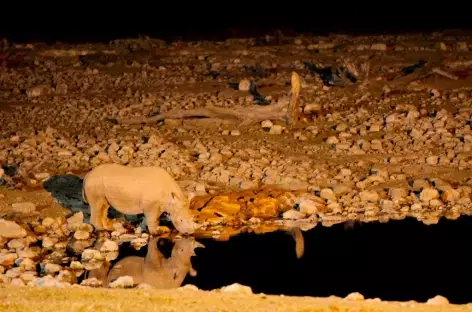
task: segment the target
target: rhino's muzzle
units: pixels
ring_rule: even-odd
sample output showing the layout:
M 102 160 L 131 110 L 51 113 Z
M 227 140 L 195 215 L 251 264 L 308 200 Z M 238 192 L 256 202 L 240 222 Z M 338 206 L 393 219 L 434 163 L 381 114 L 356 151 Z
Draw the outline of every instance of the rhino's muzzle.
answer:
M 201 243 L 197 241 L 194 241 L 194 248 L 205 248 L 205 246 Z

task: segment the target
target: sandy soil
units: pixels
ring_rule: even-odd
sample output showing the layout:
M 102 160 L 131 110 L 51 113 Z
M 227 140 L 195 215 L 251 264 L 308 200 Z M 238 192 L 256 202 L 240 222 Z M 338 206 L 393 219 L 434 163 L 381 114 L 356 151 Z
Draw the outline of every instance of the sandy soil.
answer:
M 0 46 L 0 127 L 0 217 L 28 226 L 28 235 L 73 235 L 37 226 L 48 217 L 63 220 L 73 212 L 84 211 L 87 223 L 87 206 L 81 200 L 81 181 L 78 177 L 62 175 L 68 173 L 81 177 L 98 164 L 114 162 L 133 166 L 158 165 L 169 171 L 187 193 L 194 193 L 191 205 L 195 218 L 203 227 L 197 235 L 225 240 L 243 230 L 262 232 L 295 227 L 307 230 L 319 224 L 327 226 L 348 220 L 385 222 L 412 216 L 428 224 L 434 224 L 442 217 L 456 219 L 462 214 L 471 215 L 472 173 L 472 74 L 472 36 L 433 34 L 427 37 L 414 35 L 371 37 L 272 37 L 228 40 L 224 42 L 166 42 L 151 39 L 119 40 L 107 44 L 66 45 L 15 45 L 3 40 Z M 279 119 L 263 111 L 281 107 Z M 300 77 L 301 93 L 294 92 L 294 77 Z M 27 242 L 14 250 L 2 249 L 2 254 L 29 248 Z M 153 122 L 128 123 L 153 115 Z M 307 308 L 315 299 L 301 299 L 300 304 Z M 249 92 L 253 80 L 261 97 Z M 5 289 L 1 296 L 16 295 L 16 290 Z M 316 72 L 322 66 L 330 69 Z M 117 304 L 111 300 L 102 304 Z
M 396 311 L 470 311 L 471 305 L 439 305 L 423 304 L 412 301 L 403 303 L 397 302 L 382 302 L 378 300 L 348 300 L 334 297 L 328 298 L 292 297 L 272 296 L 260 294 L 252 295 L 184 290 L 132 290 L 86 289 L 70 288 L 66 289 L 48 288 L 2 288 L 0 294 L 0 310 L 5 311 L 33 311 L 37 312 L 48 311 L 145 311 L 280 311 Z

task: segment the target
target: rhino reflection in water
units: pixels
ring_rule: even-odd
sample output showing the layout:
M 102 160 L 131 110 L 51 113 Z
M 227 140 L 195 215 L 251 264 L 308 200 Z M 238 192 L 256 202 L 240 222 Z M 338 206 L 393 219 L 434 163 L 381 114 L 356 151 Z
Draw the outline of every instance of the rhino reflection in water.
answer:
M 155 288 L 164 289 L 176 288 L 180 287 L 188 272 L 192 276 L 196 276 L 197 272 L 193 268 L 191 262 L 191 257 L 195 255 L 194 249 L 199 247 L 204 249 L 204 245 L 196 241 L 191 237 L 176 240 L 170 257 L 166 259 L 157 246 L 158 237 L 152 237 L 149 242 L 148 249 L 146 257 L 132 256 L 125 257 L 116 263 L 109 271 L 106 266 L 96 270 L 90 271 L 89 277 L 95 277 L 103 282 L 102 286 L 107 287 L 113 281 L 122 276 L 130 276 L 134 279 L 134 284 L 147 284 Z

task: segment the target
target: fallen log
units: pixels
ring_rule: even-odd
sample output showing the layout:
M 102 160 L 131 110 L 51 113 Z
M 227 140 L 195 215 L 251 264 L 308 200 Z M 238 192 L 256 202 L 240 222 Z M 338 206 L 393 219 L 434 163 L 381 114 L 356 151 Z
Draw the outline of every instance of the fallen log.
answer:
M 296 72 L 292 72 L 291 85 L 291 96 L 289 100 L 282 100 L 275 104 L 266 106 L 255 106 L 250 108 L 246 107 L 229 108 L 217 107 L 212 106 L 203 108 L 198 108 L 190 110 L 174 110 L 166 112 L 150 117 L 124 118 L 105 118 L 109 121 L 118 124 L 149 124 L 168 119 L 202 118 L 217 119 L 228 119 L 238 121 L 242 125 L 246 125 L 260 122 L 264 120 L 280 120 L 291 126 L 295 124 L 298 119 L 300 108 L 299 109 L 300 102 L 299 98 L 300 94 L 300 77 Z

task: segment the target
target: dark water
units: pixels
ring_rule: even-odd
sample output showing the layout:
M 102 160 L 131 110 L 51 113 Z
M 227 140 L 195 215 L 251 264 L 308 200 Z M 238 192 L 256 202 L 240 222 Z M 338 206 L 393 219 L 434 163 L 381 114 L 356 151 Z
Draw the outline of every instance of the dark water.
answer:
M 320 226 L 303 233 L 305 242 L 305 253 L 301 259 L 296 258 L 294 239 L 284 231 L 261 235 L 243 234 L 236 236 L 225 242 L 204 239 L 198 240 L 206 247 L 195 249 L 196 256 L 191 258 L 192 266 L 198 273 L 196 277 L 188 275 L 180 285 L 192 284 L 201 289 L 210 290 L 234 283 L 240 283 L 251 287 L 255 293 L 278 294 L 297 296 L 319 296 L 324 297 L 332 295 L 343 297 L 352 292 L 360 292 L 367 298 L 379 297 L 383 300 L 396 300 L 401 301 L 416 300 L 422 302 L 439 294 L 446 297 L 453 303 L 466 303 L 472 301 L 472 277 L 470 245 L 472 218 L 464 216 L 454 221 L 443 219 L 436 225 L 427 226 L 413 219 L 383 223 L 366 223 L 357 225 L 352 229 L 346 230 L 342 223 L 329 228 Z M 144 257 L 147 253 L 147 246 L 138 251 L 124 244 L 121 248 L 120 256 L 115 262 L 132 255 Z M 165 257 L 169 257 L 174 252 L 171 242 L 161 241 L 158 248 Z

